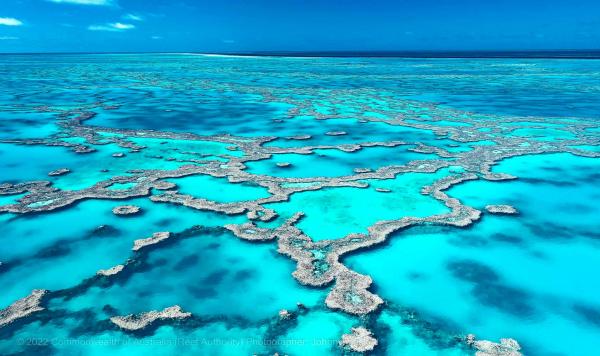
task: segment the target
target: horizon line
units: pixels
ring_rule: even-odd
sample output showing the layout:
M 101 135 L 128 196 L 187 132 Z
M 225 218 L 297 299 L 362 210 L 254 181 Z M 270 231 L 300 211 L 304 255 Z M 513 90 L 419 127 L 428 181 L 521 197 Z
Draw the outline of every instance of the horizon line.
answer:
M 225 52 L 199 51 L 109 51 L 87 52 L 82 51 L 52 52 L 0 52 L 0 55 L 70 55 L 135 54 L 201 54 L 208 55 L 241 56 L 284 57 L 312 57 L 335 58 L 475 58 L 500 58 L 563 59 L 600 59 L 600 49 L 517 49 L 513 50 L 326 50 L 322 51 L 312 50 L 284 50 L 262 51 L 229 51 Z

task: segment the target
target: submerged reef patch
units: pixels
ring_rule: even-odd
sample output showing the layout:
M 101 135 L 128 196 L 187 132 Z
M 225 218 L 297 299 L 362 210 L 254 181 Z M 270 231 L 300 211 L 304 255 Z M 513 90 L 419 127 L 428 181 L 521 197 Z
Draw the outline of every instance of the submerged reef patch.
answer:
M 177 305 L 168 307 L 160 311 L 152 311 L 141 313 L 136 315 L 132 314 L 125 316 L 115 316 L 110 318 L 110 321 L 122 329 L 132 331 L 143 329 L 150 325 L 158 320 L 171 320 L 184 319 L 190 317 L 192 313 L 183 312 L 180 306 Z
M 484 208 L 490 213 L 497 214 L 517 214 L 518 210 L 512 206 L 508 205 L 488 205 Z
M 109 276 L 115 275 L 119 273 L 123 270 L 125 266 L 123 265 L 117 265 L 107 269 L 102 269 L 97 271 L 97 275 L 102 276 L 108 277 Z
M 500 343 L 496 343 L 491 341 L 485 340 L 476 340 L 474 334 L 468 334 L 467 337 L 467 344 L 471 346 L 477 350 L 475 354 L 477 356 L 522 356 L 522 353 L 520 352 L 521 348 L 519 344 L 516 340 L 509 338 L 501 338 Z
M 134 245 L 132 249 L 133 251 L 137 251 L 147 246 L 156 244 L 160 242 L 169 238 L 171 234 L 169 233 L 171 232 L 155 232 L 151 237 L 143 239 L 139 239 L 134 241 Z
M 343 334 L 339 344 L 343 347 L 346 347 L 353 351 L 362 353 L 364 352 L 371 351 L 377 346 L 378 342 L 375 338 L 372 337 L 372 333 L 368 330 L 362 327 L 352 328 L 350 334 Z
M 64 175 L 68 173 L 70 173 L 70 169 L 66 168 L 62 168 L 55 170 L 48 173 L 49 176 L 57 176 Z
M 44 309 L 41 305 L 42 299 L 47 292 L 46 290 L 33 290 L 30 295 L 16 301 L 5 309 L 0 310 L 0 328 L 4 327 L 20 319 L 25 318 L 34 313 L 44 310 Z
M 131 205 L 125 205 L 121 206 L 118 206 L 112 209 L 112 212 L 116 215 L 122 215 L 120 216 L 127 215 L 133 215 L 139 213 L 141 210 L 141 208 L 137 206 Z

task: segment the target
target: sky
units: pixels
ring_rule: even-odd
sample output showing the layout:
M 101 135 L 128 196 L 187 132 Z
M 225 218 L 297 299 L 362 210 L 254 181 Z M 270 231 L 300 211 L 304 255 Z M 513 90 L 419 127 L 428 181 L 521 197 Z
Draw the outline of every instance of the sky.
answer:
M 212 52 L 222 53 L 264 51 L 333 51 L 494 50 L 587 49 L 600 49 L 600 0 L 364 0 L 118 0 L 0 0 L 0 53 L 19 52 Z

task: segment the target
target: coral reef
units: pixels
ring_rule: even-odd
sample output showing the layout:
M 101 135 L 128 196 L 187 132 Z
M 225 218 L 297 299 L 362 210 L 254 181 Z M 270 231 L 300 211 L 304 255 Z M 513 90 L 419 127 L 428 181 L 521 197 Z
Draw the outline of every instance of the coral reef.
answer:
M 484 207 L 489 213 L 498 214 L 518 214 L 518 210 L 512 206 L 508 205 L 488 205 Z
M 0 311 L 0 328 L 8 325 L 18 320 L 29 316 L 34 313 L 44 310 L 44 309 L 41 305 L 42 299 L 48 291 L 37 289 L 32 291 L 30 295 L 16 301 L 6 308 Z
M 118 206 L 112 209 L 112 212 L 116 215 L 122 215 L 120 216 L 127 215 L 131 215 L 139 213 L 141 210 L 141 208 L 137 206 L 131 205 L 121 205 L 123 206 Z
M 155 310 L 138 314 L 132 314 L 125 316 L 115 316 L 110 318 L 110 321 L 122 329 L 130 331 L 142 330 L 158 320 L 178 320 L 187 318 L 191 316 L 191 313 L 183 312 L 180 306 L 176 305 L 164 309 L 161 311 L 155 311 Z
M 100 276 L 110 276 L 115 275 L 119 273 L 123 270 L 125 266 L 120 264 L 112 267 L 108 269 L 104 269 L 98 270 L 96 274 Z
M 522 356 L 522 353 L 520 352 L 521 348 L 519 344 L 516 340 L 509 338 L 504 338 L 500 339 L 500 343 L 496 343 L 491 341 L 485 340 L 477 340 L 473 334 L 468 334 L 466 340 L 468 345 L 476 349 L 476 356 Z
M 89 103 L 67 107 L 40 106 L 37 111 L 56 114 L 58 132 L 45 138 L 32 139 L 10 138 L 0 142 L 22 145 L 64 147 L 81 156 L 112 146 L 106 155 L 112 164 L 133 163 L 118 174 L 103 175 L 92 186 L 81 189 L 61 189 L 58 177 L 71 171 L 65 167 L 48 173 L 52 181 L 38 180 L 0 183 L 0 197 L 10 196 L 7 204 L 0 206 L 0 213 L 25 214 L 51 213 L 89 199 L 123 200 L 134 198 L 147 198 L 152 202 L 178 205 L 194 209 L 234 216 L 248 221 L 223 226 L 241 240 L 277 243 L 278 252 L 297 263 L 293 276 L 302 285 L 331 289 L 324 301 L 326 307 L 366 319 L 389 307 L 382 298 L 368 289 L 378 281 L 351 270 L 342 263 L 344 256 L 383 244 L 396 233 L 417 226 L 468 227 L 480 218 L 481 212 L 449 195 L 449 188 L 473 180 L 504 181 L 519 178 L 491 169 L 500 162 L 513 157 L 554 153 L 567 153 L 582 157 L 600 157 L 600 153 L 583 147 L 599 147 L 600 139 L 587 130 L 598 129 L 598 120 L 582 118 L 564 123 L 568 118 L 524 117 L 473 113 L 439 105 L 398 98 L 371 88 L 335 88 L 323 93 L 312 87 L 262 88 L 256 84 L 219 83 L 215 81 L 180 78 L 182 82 L 165 81 L 155 73 L 138 73 L 135 79 L 141 83 L 184 92 L 190 89 L 228 91 L 261 97 L 262 102 L 290 105 L 287 114 L 269 121 L 269 125 L 283 127 L 293 120 L 295 130 L 272 136 L 247 136 L 245 132 L 234 134 L 200 134 L 162 130 L 104 127 L 88 124 L 100 110 L 117 110 L 122 107 L 101 96 Z M 376 221 L 363 233 L 351 233 L 341 238 L 316 241 L 297 224 L 306 214 L 297 210 L 290 218 L 277 220 L 277 212 L 266 204 L 287 202 L 301 193 L 339 187 L 370 189 L 393 196 L 401 190 L 378 187 L 371 181 L 386 181 L 406 174 L 433 173 L 449 172 L 436 181 L 420 188 L 420 193 L 448 208 L 448 212 L 422 217 L 399 215 L 397 219 Z M 356 156 L 373 148 L 398 148 L 424 156 L 401 164 L 391 160 L 380 166 L 349 160 L 347 174 L 333 177 L 328 175 L 297 178 L 254 174 L 249 164 L 283 155 L 300 155 L 304 158 L 320 155 L 322 150 L 344 155 Z M 268 197 L 247 201 L 220 202 L 180 193 L 169 179 L 201 175 L 264 188 L 270 193 Z M 164 310 L 110 318 L 114 324 L 125 330 L 141 330 L 158 321 L 192 317 L 175 306 Z M 394 129 L 406 129 L 383 138 L 373 138 L 376 130 L 368 131 L 369 142 L 354 138 L 361 136 L 343 124 L 311 131 L 300 124 L 301 116 L 317 120 L 342 120 L 363 127 L 382 123 Z M 42 297 L 53 297 L 52 291 L 35 290 L 31 295 L 18 301 L 0 312 L 0 327 L 41 310 Z M 503 339 L 498 343 L 476 340 L 472 336 L 467 342 L 480 355 L 520 355 L 520 345 L 512 339 Z M 358 326 L 342 337 L 341 346 L 355 352 L 370 352 L 378 343 L 371 331 Z M 109 283 L 126 278 L 142 261 L 128 262 L 101 271 L 81 285 Z M 133 259 L 175 241 L 169 232 L 158 232 L 149 237 L 133 241 Z M 517 134 L 521 129 L 546 130 L 550 124 L 565 136 L 558 139 Z M 518 214 L 517 209 L 509 205 L 486 205 L 485 210 L 492 214 Z M 123 204 L 112 209 L 115 215 L 137 214 L 141 208 Z M 292 323 L 298 312 L 281 309 L 278 324 Z M 291 172 L 302 166 L 289 158 L 289 162 L 281 162 L 274 164 Z M 315 97 L 327 98 L 331 111 L 322 111 L 317 108 Z M 194 145 L 223 145 L 224 149 L 209 154 Z M 139 163 L 157 159 L 159 169 L 145 169 Z M 335 109 L 342 103 L 357 110 L 350 115 Z M 110 173 L 114 169 L 105 165 L 99 172 Z M 125 189 L 111 189 L 115 184 L 126 185 Z M 431 134 L 432 140 L 418 134 L 414 132 Z M 354 97 L 371 99 L 367 101 L 353 100 Z M 23 195 L 11 201 L 11 195 Z M 366 324 L 375 334 L 379 331 Z M 63 179 L 72 178 L 78 170 Z M 145 140 L 158 140 L 148 145 Z
M 171 232 L 155 232 L 151 237 L 143 239 L 139 239 L 134 241 L 134 245 L 132 249 L 133 251 L 137 251 L 147 246 L 153 245 L 158 243 L 169 238 L 171 234 L 169 233 Z
M 372 333 L 367 329 L 363 327 L 357 327 L 351 329 L 351 333 L 342 335 L 340 342 L 340 346 L 347 348 L 353 351 L 362 353 L 373 350 L 377 346 L 378 342 L 372 335 Z
M 61 169 L 54 170 L 48 173 L 48 176 L 59 176 L 64 175 L 68 173 L 70 173 L 70 169 L 66 168 L 59 168 Z

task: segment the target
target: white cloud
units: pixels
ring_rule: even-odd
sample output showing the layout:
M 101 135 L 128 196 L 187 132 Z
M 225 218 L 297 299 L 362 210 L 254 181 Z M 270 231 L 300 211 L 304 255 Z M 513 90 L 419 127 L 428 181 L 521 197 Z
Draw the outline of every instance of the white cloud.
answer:
M 125 14 L 123 17 L 123 19 L 134 21 L 143 21 L 143 18 L 141 16 L 129 13 L 130 14 Z
M 151 39 L 156 40 L 160 40 L 164 38 L 161 36 L 152 36 Z
M 56 3 L 66 3 L 84 5 L 106 6 L 110 6 L 115 4 L 113 0 L 46 0 L 48 1 Z
M 125 24 L 118 22 L 116 23 L 112 23 L 108 25 L 115 28 L 115 29 L 122 30 L 127 30 L 135 28 L 135 26 L 131 24 Z
M 126 24 L 118 22 L 114 23 L 110 23 L 103 25 L 90 25 L 87 30 L 96 31 L 107 31 L 118 32 L 133 29 L 135 28 L 135 26 L 131 24 Z
M 19 26 L 23 25 L 22 21 L 19 20 L 14 18 L 6 17 L 0 17 L 0 25 L 11 26 Z
M 0 36 L 0 40 L 18 40 L 19 38 L 20 37 L 8 36 Z

